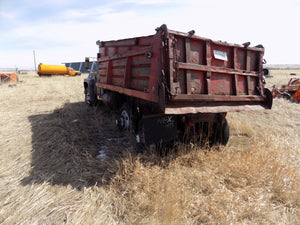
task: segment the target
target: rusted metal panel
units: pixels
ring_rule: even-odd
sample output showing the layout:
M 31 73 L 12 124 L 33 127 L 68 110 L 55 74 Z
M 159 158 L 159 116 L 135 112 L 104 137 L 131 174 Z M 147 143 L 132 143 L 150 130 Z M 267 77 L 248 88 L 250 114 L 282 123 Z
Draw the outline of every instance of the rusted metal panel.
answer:
M 264 52 L 263 48 L 245 46 L 212 40 L 194 35 L 194 32 L 188 33 L 173 31 L 162 25 L 154 35 L 114 41 L 102 42 L 96 42 L 99 46 L 98 61 L 100 75 L 96 86 L 159 104 L 163 113 L 178 112 L 193 113 L 192 108 L 197 108 L 197 112 L 211 112 L 222 112 L 227 110 L 221 110 L 222 105 L 227 106 L 223 109 L 235 111 L 261 108 L 266 101 L 262 71 L 262 59 Z M 178 102 L 185 102 L 185 105 L 177 105 Z M 213 102 L 218 102 L 218 107 Z M 202 106 L 205 101 L 206 107 Z
M 126 88 L 130 87 L 130 79 L 131 71 L 132 61 L 132 57 L 127 57 L 127 60 L 125 65 L 125 69 L 124 82 L 123 80 L 124 84 L 125 89 Z
M 108 63 L 106 75 L 106 82 L 107 84 L 111 84 L 112 82 L 112 61 L 108 61 Z
M 191 50 L 191 46 L 190 39 L 185 39 L 185 44 L 186 54 L 185 52 L 186 58 L 186 62 L 189 63 L 193 62 L 193 58 L 194 54 L 190 54 Z M 187 90 L 187 94 L 191 94 L 192 90 L 191 83 L 192 83 L 191 78 L 191 70 L 187 70 L 186 73 L 186 82 Z
M 233 76 L 229 75 L 229 74 L 211 73 L 211 80 L 210 78 L 211 84 L 211 90 L 210 94 L 213 95 L 232 96 L 234 95 L 234 88 L 233 90 L 234 83 Z
M 176 43 L 175 44 L 175 39 L 168 37 L 168 55 L 169 69 L 168 67 L 169 74 L 168 78 L 169 83 L 168 84 L 172 93 L 176 92 L 174 84 L 177 80 L 175 76 L 175 70 L 174 66 L 175 64 L 174 59 L 174 55 L 176 55 L 176 52 L 174 52 L 176 49 L 174 47 Z
M 175 87 L 180 87 L 180 92 L 173 90 L 173 96 L 167 104 L 167 108 L 173 102 L 188 102 L 199 103 L 208 101 L 212 102 L 216 101 L 218 102 L 223 101 L 224 103 L 240 101 L 241 102 L 253 102 L 253 104 L 259 104 L 263 102 L 265 98 L 261 84 L 262 81 L 260 63 L 262 62 L 262 56 L 265 51 L 261 48 L 251 48 L 238 45 L 221 42 L 215 42 L 208 39 L 180 32 L 169 31 L 169 35 L 174 43 L 175 50 L 171 51 L 176 53 L 172 60 L 176 68 L 174 76 L 177 82 Z M 196 79 L 191 79 L 191 74 L 197 74 Z M 186 77 L 185 81 L 180 77 Z M 255 107 L 252 105 L 245 108 Z M 231 108 L 238 107 L 233 105 Z M 185 45 L 184 47 L 179 45 Z
M 207 42 L 206 45 L 206 64 L 208 68 L 211 67 L 212 56 L 211 53 L 211 46 L 209 42 Z M 206 75 L 207 89 L 207 94 L 210 95 L 211 93 L 211 71 L 206 71 Z

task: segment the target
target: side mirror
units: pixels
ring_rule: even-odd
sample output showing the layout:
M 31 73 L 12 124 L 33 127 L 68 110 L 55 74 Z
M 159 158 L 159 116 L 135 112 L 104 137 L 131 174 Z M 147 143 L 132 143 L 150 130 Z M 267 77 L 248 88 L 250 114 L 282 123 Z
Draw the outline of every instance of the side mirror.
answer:
M 89 70 L 89 66 L 90 62 L 89 61 L 89 57 L 86 57 L 85 60 L 85 69 L 88 70 Z

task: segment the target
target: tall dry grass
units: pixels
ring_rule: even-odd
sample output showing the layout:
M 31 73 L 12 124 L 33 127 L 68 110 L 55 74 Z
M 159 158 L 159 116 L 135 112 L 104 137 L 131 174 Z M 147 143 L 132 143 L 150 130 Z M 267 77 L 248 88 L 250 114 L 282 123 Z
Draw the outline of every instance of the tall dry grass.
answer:
M 20 75 L 23 82 L 12 88 L 5 85 L 0 86 L 0 116 L 0 224 L 7 224 L 296 224 L 300 224 L 299 205 L 300 114 L 300 105 L 281 99 L 275 99 L 273 109 L 268 111 L 229 113 L 228 120 L 231 127 L 230 141 L 226 147 L 208 151 L 195 146 L 178 146 L 179 150 L 165 156 L 147 150 L 139 154 L 133 151 L 128 140 L 115 128 L 112 114 L 104 109 L 87 107 L 83 102 L 83 77 L 39 77 L 33 74 Z M 276 74 L 271 72 L 272 77 L 266 79 L 268 85 L 284 82 L 287 74 Z M 107 154 L 102 159 L 97 159 L 99 149 Z

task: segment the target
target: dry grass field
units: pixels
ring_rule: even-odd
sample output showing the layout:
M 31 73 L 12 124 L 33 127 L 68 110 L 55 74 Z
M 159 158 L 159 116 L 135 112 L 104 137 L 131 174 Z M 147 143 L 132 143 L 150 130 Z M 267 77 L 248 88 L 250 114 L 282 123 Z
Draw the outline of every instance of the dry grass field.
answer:
M 300 105 L 283 99 L 275 99 L 272 110 L 234 113 L 228 113 L 231 134 L 228 146 L 208 151 L 197 147 L 179 146 L 179 151 L 163 156 L 147 151 L 138 154 L 133 151 L 126 137 L 119 133 L 114 124 L 114 116 L 106 109 L 89 107 L 84 104 L 83 81 L 84 75 L 76 77 L 59 76 L 47 77 L 39 77 L 33 73 L 20 75 L 21 82 L 12 88 L 3 83 L 0 88 L 0 224 L 183 224 L 300 224 Z M 266 78 L 267 86 L 278 85 L 288 82 L 291 71 L 271 71 L 271 76 Z M 105 152 L 104 156 L 98 159 L 99 151 Z M 294 71 L 300 76 L 300 71 Z

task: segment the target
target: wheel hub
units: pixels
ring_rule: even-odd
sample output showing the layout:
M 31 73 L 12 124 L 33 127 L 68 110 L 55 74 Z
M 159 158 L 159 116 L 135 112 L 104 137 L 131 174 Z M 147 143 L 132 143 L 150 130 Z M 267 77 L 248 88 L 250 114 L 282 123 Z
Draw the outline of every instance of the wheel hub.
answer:
M 120 130 L 129 130 L 130 128 L 130 118 L 128 112 L 125 110 L 124 109 L 121 113 L 120 117 L 116 122 Z

